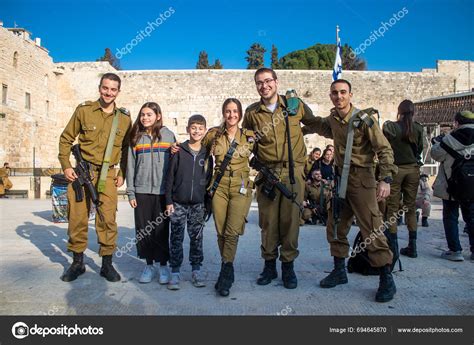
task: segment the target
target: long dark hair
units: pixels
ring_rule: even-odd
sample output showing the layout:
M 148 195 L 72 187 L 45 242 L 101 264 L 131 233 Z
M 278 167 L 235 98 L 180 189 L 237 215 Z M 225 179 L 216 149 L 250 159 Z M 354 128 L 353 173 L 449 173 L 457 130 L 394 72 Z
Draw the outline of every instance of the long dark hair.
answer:
M 398 116 L 397 121 L 400 123 L 402 131 L 402 139 L 411 143 L 415 143 L 416 141 L 415 134 L 413 129 L 413 125 L 414 105 L 412 101 L 408 100 L 404 100 L 399 104 L 398 109 Z
M 238 99 L 234 98 L 228 98 L 223 102 L 222 109 L 222 116 L 224 116 L 225 110 L 228 104 L 232 103 L 236 103 L 238 111 L 239 115 L 239 121 L 241 120 L 243 116 L 242 105 L 240 101 Z M 213 155 L 217 141 L 224 133 L 226 128 L 225 123 L 225 121 L 223 121 L 218 130 L 213 140 L 210 151 L 210 154 Z
M 163 125 L 163 119 L 161 109 L 157 103 L 153 102 L 147 102 L 143 104 L 133 125 L 131 130 L 130 139 L 130 146 L 133 147 L 137 145 L 142 136 L 146 133 L 146 129 L 142 124 L 140 120 L 141 116 L 141 113 L 144 108 L 149 108 L 160 118 L 153 124 L 151 132 L 152 142 L 158 142 L 161 140 L 161 136 L 160 131 Z

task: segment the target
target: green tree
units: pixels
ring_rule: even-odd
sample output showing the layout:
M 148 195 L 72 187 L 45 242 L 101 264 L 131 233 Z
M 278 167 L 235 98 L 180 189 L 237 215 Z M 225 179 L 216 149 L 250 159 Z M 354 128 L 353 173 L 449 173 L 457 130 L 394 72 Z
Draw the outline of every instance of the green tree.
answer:
M 279 69 L 278 54 L 278 50 L 276 46 L 274 45 L 272 45 L 271 56 L 271 68 L 274 69 Z
M 342 47 L 342 55 L 341 57 L 343 65 L 343 70 L 366 70 L 367 68 L 367 63 L 364 59 L 357 56 L 351 47 L 346 44 Z
M 116 69 L 119 70 L 121 69 L 120 64 L 120 60 L 115 57 L 109 48 L 105 48 L 105 52 L 103 56 L 95 60 L 98 61 L 105 61 L 109 62 L 110 65 Z
M 221 63 L 219 59 L 216 59 L 214 63 L 210 68 L 213 69 L 223 69 L 223 65 Z
M 291 52 L 282 57 L 279 61 L 279 69 L 310 69 L 329 70 L 333 69 L 336 52 L 336 45 L 332 44 L 317 44 L 308 48 Z M 351 54 L 352 48 L 347 44 L 342 47 L 342 54 L 343 70 L 366 70 L 366 61 L 363 59 Z
M 198 61 L 196 65 L 196 69 L 209 69 L 210 67 L 208 59 L 208 55 L 206 51 L 201 51 L 199 54 L 199 56 Z
M 254 43 L 247 52 L 247 56 L 246 59 L 248 63 L 247 69 L 256 69 L 260 68 L 264 66 L 264 54 L 266 50 L 262 45 L 258 43 Z

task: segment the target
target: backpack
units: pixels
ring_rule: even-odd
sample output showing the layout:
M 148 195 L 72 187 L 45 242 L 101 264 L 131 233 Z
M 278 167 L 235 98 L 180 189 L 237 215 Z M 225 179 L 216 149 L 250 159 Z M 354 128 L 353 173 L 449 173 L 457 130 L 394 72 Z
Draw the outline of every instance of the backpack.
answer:
M 347 269 L 349 273 L 359 273 L 363 275 L 380 275 L 380 271 L 379 268 L 371 267 L 368 255 L 368 251 L 364 249 L 360 250 L 360 244 L 364 241 L 360 230 L 355 238 L 347 265 Z M 399 271 L 402 271 L 402 267 L 401 262 L 399 257 L 394 256 L 394 261 L 391 266 L 393 271 L 397 260 L 399 264 Z M 390 237 L 386 236 L 391 251 L 393 247 L 390 242 Z M 355 252 L 355 248 L 359 248 L 359 251 Z
M 459 201 L 474 201 L 474 159 L 472 155 L 463 156 L 450 147 L 443 141 L 441 141 L 440 146 L 455 159 L 451 167 L 452 172 L 450 177 L 447 181 L 448 186 L 447 191 L 450 196 L 450 198 Z

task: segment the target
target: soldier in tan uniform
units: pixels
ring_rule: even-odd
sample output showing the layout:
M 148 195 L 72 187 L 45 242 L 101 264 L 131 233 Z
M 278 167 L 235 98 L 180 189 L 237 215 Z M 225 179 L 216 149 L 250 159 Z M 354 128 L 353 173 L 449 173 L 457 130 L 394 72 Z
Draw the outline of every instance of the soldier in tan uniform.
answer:
M 242 118 L 242 106 L 239 100 L 230 97 L 223 103 L 222 110 L 224 121 L 221 126 L 210 129 L 203 141 L 210 155 L 214 157 L 215 165 L 213 177 L 210 186 L 212 187 L 218 175 L 223 174 L 213 194 L 212 208 L 217 234 L 217 241 L 222 261 L 221 270 L 215 288 L 221 296 L 227 296 L 234 280 L 234 269 L 233 264 L 235 257 L 239 236 L 243 235 L 247 216 L 249 211 L 252 198 L 252 182 L 249 178 L 249 157 L 253 149 L 254 137 L 253 131 L 239 128 L 238 124 Z M 235 149 L 223 173 L 221 173 L 221 166 L 233 142 L 237 143 Z
M 302 225 L 307 221 L 311 221 L 309 222 L 315 225 L 318 220 L 325 226 L 327 222 L 327 203 L 330 197 L 330 187 L 327 182 L 322 180 L 321 170 L 317 169 L 312 172 L 311 179 L 307 181 L 305 188 L 305 195 L 303 204 L 304 208 L 302 216 Z
M 340 220 L 337 230 L 337 240 L 333 236 L 334 222 L 331 208 L 329 215 L 327 230 L 327 238 L 330 245 L 331 254 L 334 258 L 334 270 L 319 283 L 322 288 L 331 288 L 348 282 L 345 267 L 345 259 L 349 254 L 349 243 L 347 237 L 355 214 L 356 219 L 365 242 L 370 264 L 374 267 L 380 267 L 380 284 L 376 296 L 376 302 L 386 302 L 391 300 L 396 292 L 395 284 L 391 273 L 392 253 L 389 248 L 386 237 L 383 233 L 384 227 L 381 213 L 376 202 L 389 196 L 392 177 L 396 172 L 392 150 L 375 119 L 364 111 L 358 112 L 351 103 L 352 92 L 350 83 L 342 78 L 332 83 L 330 89 L 330 98 L 335 107 L 331 110 L 331 114 L 324 118 L 318 117 L 318 123 L 303 128 L 304 134 L 315 133 L 334 140 L 335 148 L 334 156 L 338 174 L 341 174 L 345 156 L 346 143 L 349 130 L 349 121 L 352 116 L 356 116 L 358 125 L 354 130 L 353 146 L 350 158 L 350 166 L 345 200 L 340 213 Z M 374 173 L 374 161 L 376 153 L 379 163 L 380 176 L 376 177 Z
M 311 178 L 310 173 L 314 163 L 315 162 L 320 158 L 321 154 L 321 149 L 317 147 L 315 147 L 307 157 L 307 159 L 304 170 L 305 176 L 307 178 Z
M 246 109 L 242 127 L 258 132 L 255 152 L 256 156 L 264 165 L 273 170 L 290 191 L 298 193 L 296 200 L 300 205 L 303 200 L 305 183 L 304 168 L 306 161 L 306 149 L 300 125 L 300 123 L 310 125 L 316 118 L 309 107 L 300 100 L 297 114 L 289 116 L 289 127 L 294 163 L 295 184 L 290 184 L 289 173 L 288 147 L 286 139 L 286 127 L 283 113 L 286 109 L 285 101 L 278 93 L 278 82 L 276 74 L 272 69 L 262 68 L 256 71 L 254 78 L 258 92 L 261 97 L 260 101 L 251 105 Z M 297 288 L 297 280 L 292 263 L 298 255 L 298 243 L 300 216 L 299 208 L 277 190 L 275 200 L 271 200 L 262 193 L 263 184 L 257 188 L 257 200 L 259 208 L 259 223 L 261 230 L 261 251 L 265 264 L 264 269 L 257 281 L 258 285 L 267 285 L 277 277 L 276 260 L 278 256 L 282 262 L 282 278 L 285 288 Z M 262 175 L 258 174 L 257 181 Z
M 78 136 L 82 157 L 89 163 L 94 185 L 97 186 L 102 167 L 104 163 L 105 153 L 114 117 L 118 116 L 118 125 L 113 143 L 113 147 L 105 182 L 105 189 L 99 195 L 100 203 L 99 210 L 103 216 L 103 221 L 96 216 L 95 224 L 98 240 L 100 247 L 99 254 L 102 258 L 101 276 L 112 282 L 121 280 L 120 276 L 112 265 L 112 255 L 116 247 L 117 233 L 116 215 L 117 207 L 117 187 L 123 186 L 127 159 L 127 152 L 131 122 L 128 110 L 116 107 L 115 100 L 120 91 L 121 79 L 113 73 L 107 73 L 102 76 L 99 86 L 100 98 L 94 102 L 84 102 L 77 107 L 69 122 L 61 135 L 59 142 L 59 153 L 58 157 L 66 179 L 71 182 L 75 180 L 77 176 L 70 162 L 71 147 Z M 67 193 L 69 206 L 68 215 L 69 222 L 68 229 L 69 239 L 67 249 L 73 253 L 73 263 L 62 277 L 63 281 L 73 281 L 86 270 L 83 261 L 83 253 L 87 247 L 88 221 L 91 202 L 87 191 L 82 202 L 75 202 L 75 194 L 71 184 L 69 184 Z M 120 163 L 120 171 L 116 177 L 114 166 Z
M 3 168 L 0 168 L 0 198 L 6 197 L 5 196 L 6 190 L 7 190 L 11 189 L 13 185 L 9 179 L 10 171 L 9 163 L 5 162 Z

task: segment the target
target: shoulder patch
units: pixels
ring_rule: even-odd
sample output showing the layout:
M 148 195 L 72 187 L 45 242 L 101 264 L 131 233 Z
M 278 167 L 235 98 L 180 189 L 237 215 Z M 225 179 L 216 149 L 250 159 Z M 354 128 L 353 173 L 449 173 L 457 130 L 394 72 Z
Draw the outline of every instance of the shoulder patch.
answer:
M 252 143 L 255 141 L 256 134 L 253 130 L 243 129 L 242 130 L 243 135 L 245 135 L 247 139 L 247 142 Z
M 129 110 L 123 107 L 117 109 L 125 115 L 128 116 L 130 116 L 130 114 Z
M 90 101 L 84 101 L 86 102 L 82 102 L 80 105 L 79 103 L 79 107 L 88 106 L 89 106 L 94 102 Z

